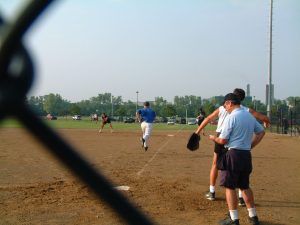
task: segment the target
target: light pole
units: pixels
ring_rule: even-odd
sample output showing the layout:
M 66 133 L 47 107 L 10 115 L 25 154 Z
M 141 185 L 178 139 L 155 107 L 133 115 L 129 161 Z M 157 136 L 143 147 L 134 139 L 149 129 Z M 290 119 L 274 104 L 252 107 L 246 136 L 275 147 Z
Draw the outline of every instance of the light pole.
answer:
M 188 108 L 191 104 L 191 102 L 192 104 L 191 99 L 188 104 L 186 106 L 186 124 L 188 124 L 188 119 L 187 114 Z
M 113 96 L 111 94 L 111 108 L 112 106 L 111 113 L 112 118 L 113 116 Z
M 137 96 L 136 99 L 136 112 L 138 108 L 138 97 L 139 91 L 136 91 Z
M 273 0 L 270 0 L 270 9 L 269 26 L 269 78 L 268 93 L 268 100 L 267 111 L 267 115 L 270 119 L 271 121 L 271 109 L 272 103 L 271 101 L 273 100 L 271 95 L 272 85 L 272 26 L 273 8 Z
M 187 111 L 187 105 L 186 108 L 186 124 L 188 124 Z

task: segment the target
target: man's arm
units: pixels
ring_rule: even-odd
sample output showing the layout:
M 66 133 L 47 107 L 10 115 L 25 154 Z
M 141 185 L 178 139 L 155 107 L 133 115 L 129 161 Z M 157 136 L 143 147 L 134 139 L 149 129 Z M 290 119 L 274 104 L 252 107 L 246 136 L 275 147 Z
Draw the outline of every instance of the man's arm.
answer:
M 137 122 L 141 122 L 141 115 L 139 111 L 137 111 L 136 114 L 136 120 Z
M 229 141 L 227 139 L 223 139 L 215 136 L 216 135 L 209 135 L 209 139 L 219 144 L 224 145 Z
M 256 145 L 260 143 L 260 142 L 263 138 L 265 134 L 265 131 L 262 131 L 262 132 L 255 134 L 255 135 L 252 141 L 251 145 L 251 149 L 253 149 Z
M 264 127 L 266 128 L 270 126 L 270 119 L 265 115 L 258 112 L 254 110 L 249 108 L 249 112 L 258 120 L 264 123 Z
M 205 127 L 208 123 L 218 118 L 219 113 L 219 109 L 218 107 L 215 111 L 206 117 L 197 129 L 195 133 L 199 135 L 200 135 L 200 133 Z

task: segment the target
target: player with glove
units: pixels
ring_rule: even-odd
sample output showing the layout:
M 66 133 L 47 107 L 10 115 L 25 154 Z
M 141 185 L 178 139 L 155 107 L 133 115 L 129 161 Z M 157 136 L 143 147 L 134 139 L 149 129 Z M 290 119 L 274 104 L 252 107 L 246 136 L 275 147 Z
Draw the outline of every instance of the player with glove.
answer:
M 102 120 L 101 128 L 99 129 L 99 133 L 101 133 L 104 127 L 107 123 L 110 125 L 111 133 L 113 132 L 113 129 L 110 118 L 107 116 L 109 115 L 105 115 L 107 114 L 103 112 L 101 116 Z
M 218 155 L 223 153 L 224 149 L 224 145 L 219 144 L 215 143 L 213 158 L 212 165 L 210 172 L 210 182 L 209 191 L 206 195 L 207 200 L 215 200 L 215 188 L 216 182 L 218 175 L 218 170 L 217 165 Z M 224 124 L 223 123 L 225 119 L 228 115 L 228 113 L 222 105 L 218 108 L 212 113 L 206 117 L 195 132 L 196 134 L 200 135 L 201 131 L 205 128 L 206 125 L 215 120 L 218 119 L 218 122 L 216 132 L 216 136 L 218 136 L 222 130 Z M 259 113 L 252 109 L 250 109 L 241 105 L 240 107 L 245 110 L 249 111 L 255 118 L 264 123 L 264 127 L 269 127 L 270 123 L 270 121 L 268 117 L 260 113 Z M 245 97 L 245 91 L 242 89 L 236 88 L 233 93 L 237 95 L 241 102 Z M 242 206 L 246 206 L 242 197 L 242 193 L 239 191 L 239 205 Z

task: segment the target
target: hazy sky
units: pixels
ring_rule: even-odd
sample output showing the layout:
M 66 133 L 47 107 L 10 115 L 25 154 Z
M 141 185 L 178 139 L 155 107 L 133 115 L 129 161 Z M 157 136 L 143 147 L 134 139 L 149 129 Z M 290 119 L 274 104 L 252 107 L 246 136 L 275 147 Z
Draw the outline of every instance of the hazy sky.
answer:
M 122 96 L 124 100 L 136 101 L 136 91 L 139 91 L 139 100 L 154 100 L 158 95 L 171 102 L 174 96 L 196 95 L 205 98 L 217 95 L 224 95 L 237 87 L 245 88 L 248 83 L 251 87 L 251 95 L 265 102 L 265 86 L 268 82 L 269 22 L 270 0 L 61 0 L 55 2 L 32 27 L 25 40 L 36 65 L 36 77 L 34 85 L 29 95 L 41 96 L 51 93 L 58 93 L 65 99 L 75 102 L 108 92 L 115 96 Z M 273 81 L 276 99 L 285 99 L 290 96 L 300 96 L 300 0 L 274 0 L 273 37 Z M 0 0 L 0 11 L 8 21 L 15 16 L 19 6 L 27 0 Z

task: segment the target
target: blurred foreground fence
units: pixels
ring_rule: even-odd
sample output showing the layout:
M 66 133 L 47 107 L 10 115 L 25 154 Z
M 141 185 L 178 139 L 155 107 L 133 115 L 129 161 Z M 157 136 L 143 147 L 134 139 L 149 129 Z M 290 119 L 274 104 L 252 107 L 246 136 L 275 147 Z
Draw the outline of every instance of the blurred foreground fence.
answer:
M 129 224 L 141 225 L 154 224 L 149 218 L 132 203 L 119 192 L 115 190 L 109 180 L 100 173 L 94 170 L 84 158 L 80 156 L 76 150 L 64 141 L 38 117 L 31 111 L 25 103 L 25 97 L 31 86 L 34 76 L 34 66 L 31 60 L 30 56 L 22 42 L 22 38 L 31 25 L 46 8 L 54 1 L 48 0 L 39 1 L 33 0 L 31 1 L 26 1 L 24 7 L 11 23 L 7 23 L 0 15 L 0 122 L 7 117 L 14 117 L 23 123 L 27 130 L 46 146 L 48 150 L 70 169 L 77 176 L 93 190 L 97 196 L 109 205 Z

